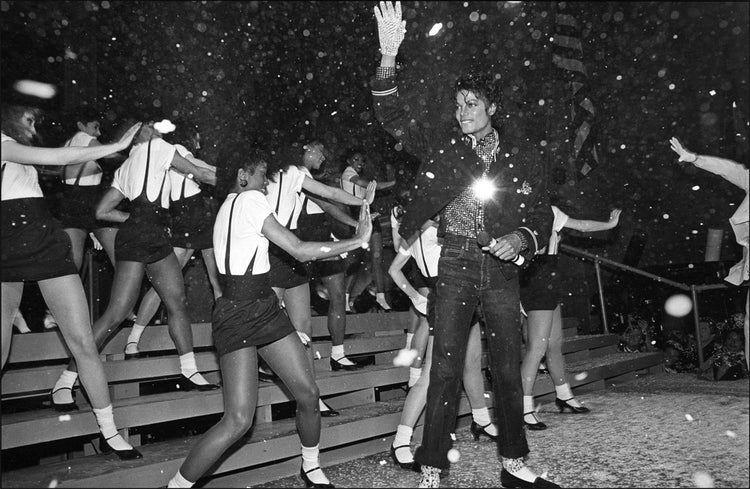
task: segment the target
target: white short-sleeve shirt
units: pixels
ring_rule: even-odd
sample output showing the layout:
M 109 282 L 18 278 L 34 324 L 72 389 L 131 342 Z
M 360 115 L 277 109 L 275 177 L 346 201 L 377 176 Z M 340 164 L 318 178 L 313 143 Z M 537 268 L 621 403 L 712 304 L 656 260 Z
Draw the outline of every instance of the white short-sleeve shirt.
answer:
M 299 167 L 292 165 L 285 170 L 279 171 L 273 175 L 273 180 L 269 178 L 266 197 L 279 223 L 289 229 L 296 229 L 297 219 L 301 210 L 299 207 L 299 196 L 302 190 L 302 186 L 306 175 Z
M 569 216 L 563 212 L 556 206 L 552 205 L 551 207 L 554 215 L 553 221 L 552 230 L 547 247 L 547 251 L 546 254 L 551 255 L 556 255 L 558 252 L 559 240 L 560 242 L 559 232 L 563 229 L 569 218 Z
M 91 160 L 79 165 L 73 165 L 63 168 L 63 181 L 67 184 L 71 185 L 90 186 L 96 186 L 100 184 L 102 179 L 102 170 L 99 164 L 95 160 Z M 83 131 L 79 131 L 65 143 L 63 147 L 88 147 L 91 141 L 97 139 Z M 76 183 L 78 172 L 81 171 L 81 179 Z
M 121 192 L 124 196 L 132 201 L 143 193 L 144 176 L 146 169 L 147 157 L 149 160 L 149 168 L 147 182 L 146 196 L 150 202 L 156 203 L 160 191 L 162 191 L 160 204 L 164 209 L 169 208 L 171 182 L 167 175 L 176 149 L 174 145 L 168 143 L 160 138 L 152 138 L 149 158 L 149 143 L 145 142 L 138 144 L 132 148 L 128 158 L 115 173 L 112 186 Z
M 1 161 L 2 168 L 2 180 L 1 201 L 25 198 L 39 198 L 43 197 L 43 193 L 39 184 L 37 170 L 31 165 L 13 163 L 5 160 Z M 15 140 L 2 132 L 2 143 Z
M 174 169 L 170 169 L 168 176 L 171 181 L 171 195 L 170 197 L 173 202 L 182 199 L 196 195 L 201 192 L 201 188 L 195 180 L 180 172 Z M 208 164 L 199 159 L 194 157 L 190 151 L 182 145 L 178 144 L 174 144 L 175 149 L 178 154 L 192 163 L 197 166 L 205 168 L 210 168 Z M 181 191 L 184 184 L 184 193 Z
M 356 197 L 361 198 L 365 198 L 366 189 L 356 184 L 351 181 L 351 177 L 359 176 L 359 174 L 355 171 L 353 167 L 347 166 L 341 176 L 341 188 L 348 193 Z
M 262 233 L 262 227 L 265 220 L 268 216 L 273 214 L 273 210 L 263 194 L 259 191 L 252 190 L 239 193 L 230 193 L 219 209 L 213 230 L 213 243 L 216 262 L 219 273 L 230 275 L 244 275 L 252 263 L 251 275 L 257 275 L 267 273 L 270 269 L 268 254 L 269 241 Z M 227 264 L 227 247 L 229 243 L 229 259 Z M 229 227 L 231 214 L 231 236 Z

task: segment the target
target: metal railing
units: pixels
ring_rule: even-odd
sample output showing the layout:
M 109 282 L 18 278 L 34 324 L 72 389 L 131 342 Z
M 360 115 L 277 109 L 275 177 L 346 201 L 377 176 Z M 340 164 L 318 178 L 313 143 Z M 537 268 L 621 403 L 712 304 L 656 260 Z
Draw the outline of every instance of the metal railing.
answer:
M 699 362 L 699 366 L 703 367 L 704 362 L 703 345 L 701 336 L 698 297 L 699 293 L 706 290 L 724 289 L 729 287 L 724 283 L 714 284 L 690 285 L 668 279 L 649 272 L 591 253 L 576 248 L 565 244 L 559 244 L 560 250 L 572 255 L 588 259 L 594 262 L 604 333 L 609 334 L 605 300 L 601 276 L 601 264 L 626 271 L 646 277 L 657 282 L 663 283 L 690 293 L 693 305 L 692 311 Z

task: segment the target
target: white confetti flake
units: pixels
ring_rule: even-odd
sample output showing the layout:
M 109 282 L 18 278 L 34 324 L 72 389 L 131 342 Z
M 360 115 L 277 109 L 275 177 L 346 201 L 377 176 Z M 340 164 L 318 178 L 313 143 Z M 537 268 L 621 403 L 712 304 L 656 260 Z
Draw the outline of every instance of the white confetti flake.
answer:
M 575 380 L 580 381 L 584 380 L 588 377 L 588 373 L 586 372 L 583 372 L 576 374 L 574 377 Z
M 686 420 L 691 421 L 691 422 L 695 420 L 694 419 L 690 414 L 685 414 L 685 416 Z
M 56 488 L 58 484 L 58 480 L 56 479 L 52 479 L 49 484 L 48 487 L 49 488 Z
M 413 349 L 405 349 L 401 349 L 393 360 L 393 365 L 397 367 L 406 367 L 411 365 L 417 356 L 417 351 Z
M 380 460 L 379 463 L 382 466 L 386 465 L 388 463 L 384 460 Z
M 714 484 L 714 480 L 712 476 L 708 473 L 704 471 L 696 471 L 693 475 L 693 480 L 695 487 L 700 488 L 711 488 L 715 487 Z
M 682 317 L 687 315 L 692 310 L 693 304 L 691 299 L 686 294 L 675 294 L 667 299 L 664 306 L 665 311 L 671 316 L 676 317 Z
M 58 420 L 60 422 L 64 422 L 69 421 L 71 420 L 71 416 L 69 414 L 59 415 Z
M 447 456 L 448 459 L 450 463 L 457 463 L 460 459 L 461 455 L 459 451 L 457 449 L 453 448 L 448 451 Z
M 451 433 L 450 436 L 453 441 L 456 441 L 456 437 L 455 433 Z

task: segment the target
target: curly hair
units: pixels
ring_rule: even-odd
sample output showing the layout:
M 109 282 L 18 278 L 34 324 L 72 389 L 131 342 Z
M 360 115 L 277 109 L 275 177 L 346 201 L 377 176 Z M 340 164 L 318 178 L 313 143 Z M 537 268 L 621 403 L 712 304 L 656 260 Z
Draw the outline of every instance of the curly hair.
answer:
M 219 200 L 223 201 L 234 186 L 236 182 L 238 170 L 242 168 L 253 175 L 258 166 L 269 161 L 268 154 L 263 150 L 246 143 L 242 138 L 238 138 L 234 144 L 225 146 L 220 154 L 218 159 L 220 163 L 217 167 L 217 174 L 216 195 Z
M 465 90 L 471 92 L 479 98 L 484 100 L 488 106 L 494 102 L 499 109 L 501 107 L 502 97 L 501 89 L 495 75 L 487 72 L 480 72 L 470 71 L 460 76 L 456 81 L 454 87 L 454 92 L 458 93 Z

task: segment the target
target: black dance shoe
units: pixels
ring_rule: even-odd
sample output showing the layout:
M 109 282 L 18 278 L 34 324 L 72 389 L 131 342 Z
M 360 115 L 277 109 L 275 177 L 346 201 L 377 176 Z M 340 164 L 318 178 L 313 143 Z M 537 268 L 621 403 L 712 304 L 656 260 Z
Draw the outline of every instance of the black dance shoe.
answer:
M 529 423 L 524 420 L 524 424 L 528 429 L 538 431 L 547 429 L 547 425 L 539 420 L 536 416 L 536 413 L 532 411 L 528 413 L 524 413 L 524 417 L 528 415 L 533 415 L 534 419 L 535 419 L 536 423 Z
M 138 450 L 134 448 L 123 450 L 118 450 L 113 448 L 104 437 L 101 433 L 99 437 L 99 441 L 100 449 L 101 453 L 114 453 L 122 460 L 128 460 L 141 459 L 143 456 Z
M 300 471 L 300 475 L 305 484 L 309 488 L 335 488 L 334 484 L 325 484 L 315 483 L 308 478 L 307 474 L 317 470 L 321 470 L 320 467 L 316 467 L 305 472 L 301 466 Z
M 573 406 L 567 402 L 575 398 L 571 398 L 567 400 L 562 400 L 556 397 L 555 403 L 561 413 L 563 413 L 566 409 L 570 409 L 572 413 L 581 414 L 591 412 L 588 408 L 583 406 L 579 407 Z
M 124 355 L 125 360 L 128 360 L 136 358 L 140 358 L 141 356 L 140 352 L 132 353 L 128 353 L 125 350 Z M 125 345 L 127 350 L 127 346 L 131 344 L 135 344 L 137 347 L 138 343 L 136 342 L 129 342 Z
M 505 469 L 503 468 L 501 472 L 501 484 L 504 488 L 519 489 L 561 489 L 559 485 L 545 479 L 538 477 L 532 482 L 528 482 L 513 475 Z
M 421 468 L 420 464 L 414 460 L 410 462 L 403 462 L 399 461 L 396 454 L 396 450 L 400 448 L 410 448 L 409 445 L 402 445 L 398 447 L 394 447 L 391 444 L 390 450 L 390 454 L 393 462 L 401 468 L 406 470 L 410 470 L 416 472 L 420 472 Z
M 59 412 L 67 412 L 79 410 L 79 408 L 74 401 L 69 403 L 54 403 L 54 393 L 55 393 L 61 390 L 70 390 L 72 394 L 72 388 L 68 387 L 60 387 L 60 388 L 53 390 L 50 396 L 50 399 L 55 410 Z
M 197 384 L 195 383 L 183 374 L 181 374 L 180 381 L 181 384 L 184 385 L 185 390 L 189 390 L 208 391 L 219 389 L 219 385 L 213 384 Z M 197 372 L 193 374 L 192 373 L 191 377 L 197 374 Z
M 493 435 L 486 431 L 486 428 L 492 424 L 490 423 L 484 426 L 479 426 L 476 422 L 472 421 L 470 428 L 470 430 L 473 436 L 475 441 L 479 440 L 480 435 L 484 435 L 493 441 L 497 441 L 497 436 Z
M 331 357 L 330 360 L 330 364 L 332 371 L 337 371 L 341 370 L 352 371 L 357 370 L 361 368 L 359 365 L 355 364 L 351 365 L 343 364 Z
M 320 412 L 321 417 L 335 417 L 340 415 L 339 411 L 336 410 L 330 407 L 328 404 L 321 400 L 323 404 L 327 409 Z

